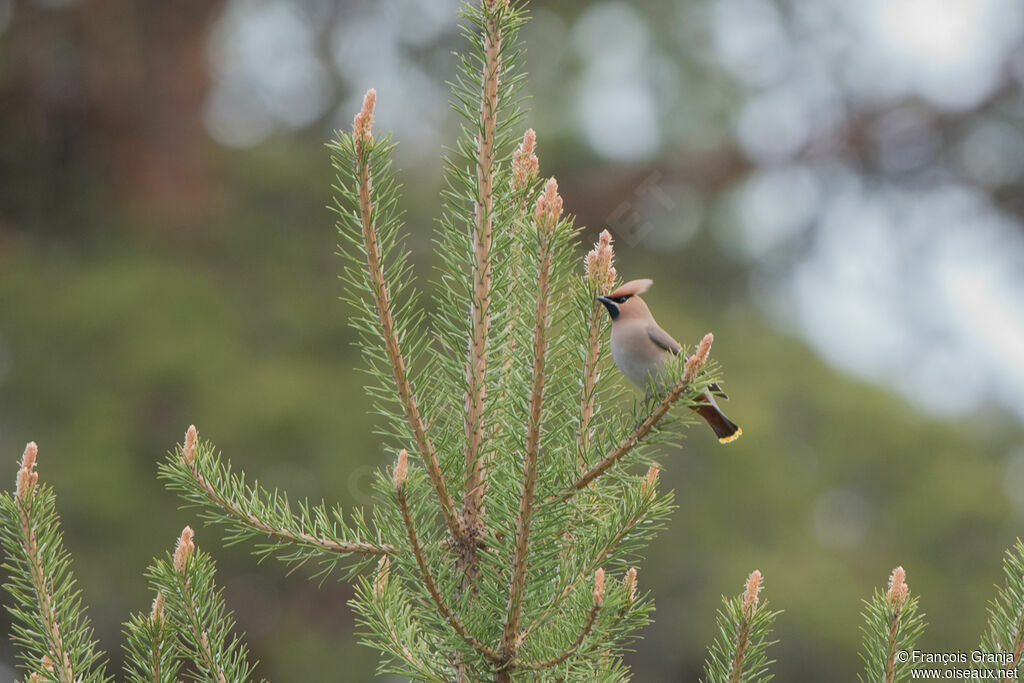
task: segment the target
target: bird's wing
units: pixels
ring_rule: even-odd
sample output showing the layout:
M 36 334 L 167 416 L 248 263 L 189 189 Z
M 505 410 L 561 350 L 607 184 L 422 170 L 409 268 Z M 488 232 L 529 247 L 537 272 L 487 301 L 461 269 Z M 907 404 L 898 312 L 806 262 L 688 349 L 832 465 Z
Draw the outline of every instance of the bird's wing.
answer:
M 708 386 L 708 389 L 712 394 L 725 400 L 729 400 L 728 395 L 723 391 L 718 383 L 713 383 Z
M 647 333 L 649 338 L 659 347 L 676 355 L 681 351 L 681 346 L 671 336 L 655 323 L 652 323 L 647 326 Z M 708 388 L 711 393 L 728 401 L 728 397 L 718 384 L 710 384 Z
M 650 340 L 663 349 L 670 352 L 675 355 L 679 353 L 681 349 L 680 344 L 659 326 L 653 322 L 646 327 L 647 334 Z

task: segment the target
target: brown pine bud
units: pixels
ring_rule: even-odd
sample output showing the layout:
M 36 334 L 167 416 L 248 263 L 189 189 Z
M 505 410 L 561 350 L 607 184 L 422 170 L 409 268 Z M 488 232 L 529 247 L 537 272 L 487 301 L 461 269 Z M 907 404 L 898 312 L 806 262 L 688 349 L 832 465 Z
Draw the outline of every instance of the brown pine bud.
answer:
M 407 476 L 407 468 L 408 454 L 406 449 L 402 449 L 399 454 L 398 459 L 393 472 L 393 481 L 396 492 L 401 490 Z
M 760 570 L 754 570 L 748 577 L 745 586 L 745 591 L 742 600 L 742 612 L 749 618 L 759 603 L 759 594 L 763 587 L 763 578 Z
M 893 608 L 897 611 L 901 610 L 909 594 L 909 588 L 906 582 L 906 573 L 902 566 L 898 566 L 893 571 L 889 579 L 887 594 L 887 598 Z
M 15 497 L 20 500 L 24 500 L 30 495 L 38 481 L 38 474 L 35 470 L 38 450 L 37 444 L 34 441 L 27 443 L 16 479 L 16 486 Z
M 536 135 L 533 129 L 527 129 L 522 142 L 514 153 L 512 162 L 513 176 L 513 189 L 520 190 L 525 189 L 538 174 L 539 168 L 539 160 L 535 153 Z
M 195 425 L 190 425 L 185 436 L 185 440 L 182 452 L 182 456 L 187 465 L 192 466 L 195 457 L 198 434 Z
M 637 568 L 630 568 L 625 575 L 623 583 L 626 594 L 627 605 L 632 605 L 635 600 L 637 591 Z
M 605 588 L 605 574 L 603 568 L 600 568 L 595 572 L 593 595 L 595 607 L 599 607 L 603 604 Z
M 535 217 L 539 227 L 545 227 L 549 230 L 553 229 L 557 222 L 561 216 L 563 208 L 563 202 L 561 197 L 558 193 L 558 187 L 557 180 L 553 177 L 548 180 L 543 193 L 538 199 L 536 206 Z
M 173 558 L 173 565 L 176 571 L 183 574 L 184 573 L 188 562 L 195 550 L 194 540 L 194 533 L 190 526 L 186 526 L 183 530 L 178 540 Z
M 373 139 L 371 129 L 375 105 L 376 95 L 375 89 L 371 88 L 365 94 L 361 111 L 354 117 L 353 124 L 353 137 L 358 151 L 362 149 L 364 143 L 372 143 Z

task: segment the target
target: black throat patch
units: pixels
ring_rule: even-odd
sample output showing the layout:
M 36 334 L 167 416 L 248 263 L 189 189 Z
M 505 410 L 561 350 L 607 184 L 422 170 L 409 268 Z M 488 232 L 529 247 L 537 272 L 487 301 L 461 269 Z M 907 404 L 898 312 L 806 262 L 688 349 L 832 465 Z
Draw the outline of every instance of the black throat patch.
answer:
M 603 297 L 597 299 L 604 305 L 608 312 L 610 317 L 613 321 L 616 320 L 620 313 L 618 305 L 612 301 L 608 300 Z

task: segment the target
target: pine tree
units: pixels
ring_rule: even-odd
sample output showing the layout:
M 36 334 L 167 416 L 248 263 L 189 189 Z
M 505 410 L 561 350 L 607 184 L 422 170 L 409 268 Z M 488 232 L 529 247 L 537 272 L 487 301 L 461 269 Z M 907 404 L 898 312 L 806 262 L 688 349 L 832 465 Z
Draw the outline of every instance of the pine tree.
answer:
M 659 492 L 653 444 L 675 441 L 693 405 L 719 374 L 709 358 L 712 335 L 670 365 L 664 391 L 624 407 L 604 344 L 608 322 L 595 297 L 613 289 L 617 277 L 611 236 L 606 230 L 580 264 L 577 254 L 579 231 L 564 212 L 556 181 L 540 176 L 536 134 L 522 126 L 519 30 L 526 18 L 524 2 L 487 0 L 462 9 L 463 29 L 470 46 L 453 87 L 453 106 L 462 118 L 462 132 L 446 160 L 445 208 L 435 239 L 440 268 L 433 297 L 420 296 L 405 247 L 398 184 L 390 169 L 391 141 L 372 130 L 376 93 L 369 91 L 349 133 L 339 133 L 329 147 L 337 174 L 335 204 L 351 322 L 360 335 L 373 412 L 381 418 L 381 437 L 396 454 L 394 466 L 382 465 L 375 480 L 376 503 L 369 512 L 292 501 L 285 494 L 246 480 L 192 426 L 159 471 L 206 520 L 224 527 L 228 543 L 253 542 L 256 555 L 317 568 L 317 577 L 351 578 L 364 642 L 381 653 L 380 669 L 426 681 L 627 680 L 622 655 L 654 609 L 649 596 L 639 592 L 636 564 L 673 507 L 671 493 Z M 71 571 L 51 488 L 39 481 L 35 442 L 23 453 L 13 493 L 0 493 L 0 529 L 17 646 L 28 681 L 110 681 Z M 161 683 L 187 678 L 220 683 L 250 680 L 255 668 L 215 582 L 213 560 L 197 548 L 191 527 L 185 527 L 172 553 L 153 562 L 147 574 L 155 595 L 151 608 L 125 623 L 125 679 Z M 777 614 L 760 600 L 764 577 L 754 570 L 740 596 L 725 600 L 705 666 L 706 683 L 768 681 L 770 638 Z M 864 681 L 905 681 L 916 664 L 906 659 L 924 628 L 900 566 L 865 607 Z M 1019 541 L 1004 561 L 1007 581 L 992 604 L 981 652 L 1012 654 L 1012 662 L 983 667 L 1015 679 L 1024 645 L 1024 545 Z
M 626 675 L 619 659 L 633 634 L 650 619 L 651 602 L 636 595 L 636 569 L 643 549 L 672 510 L 672 495 L 656 492 L 657 468 L 636 476 L 628 465 L 652 466 L 650 444 L 673 440 L 686 417 L 669 418 L 669 408 L 691 406 L 718 375 L 709 360 L 710 334 L 690 358 L 671 367 L 669 390 L 625 408 L 610 384 L 606 315 L 594 298 L 611 290 L 616 277 L 611 236 L 606 232 L 581 264 L 577 250 L 579 231 L 564 211 L 556 180 L 540 176 L 536 133 L 521 128 L 522 47 L 516 35 L 526 19 L 524 3 L 487 0 L 463 7 L 463 30 L 471 49 L 458 57 L 459 74 L 452 86 L 453 106 L 462 119 L 461 134 L 446 158 L 445 207 L 435 239 L 440 272 L 431 298 L 420 295 L 405 246 L 398 184 L 390 168 L 392 142 L 372 129 L 377 94 L 370 89 L 349 133 L 340 133 L 329 146 L 336 171 L 335 200 L 350 320 L 359 334 L 374 412 L 381 417 L 381 436 L 399 457 L 390 476 L 382 471 L 375 482 L 378 500 L 369 517 L 302 503 L 297 506 L 233 473 L 208 442 L 197 443 L 192 457 L 173 457 L 162 474 L 213 521 L 228 525 L 230 540 L 261 538 L 260 551 L 291 561 L 320 560 L 326 573 L 340 564 L 359 578 L 355 607 L 364 629 L 364 640 L 384 654 L 380 669 L 426 680 L 510 680 L 519 676 L 591 680 L 597 671 L 613 679 Z

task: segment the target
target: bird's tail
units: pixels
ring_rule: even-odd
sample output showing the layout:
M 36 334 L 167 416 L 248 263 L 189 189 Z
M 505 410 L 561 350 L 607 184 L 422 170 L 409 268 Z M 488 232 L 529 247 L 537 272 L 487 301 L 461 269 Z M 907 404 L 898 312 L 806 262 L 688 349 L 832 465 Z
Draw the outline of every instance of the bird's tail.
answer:
M 725 444 L 734 441 L 742 435 L 742 431 L 740 427 L 729 419 L 720 409 L 712 397 L 705 393 L 706 403 L 691 408 L 706 421 L 713 430 L 721 443 Z

